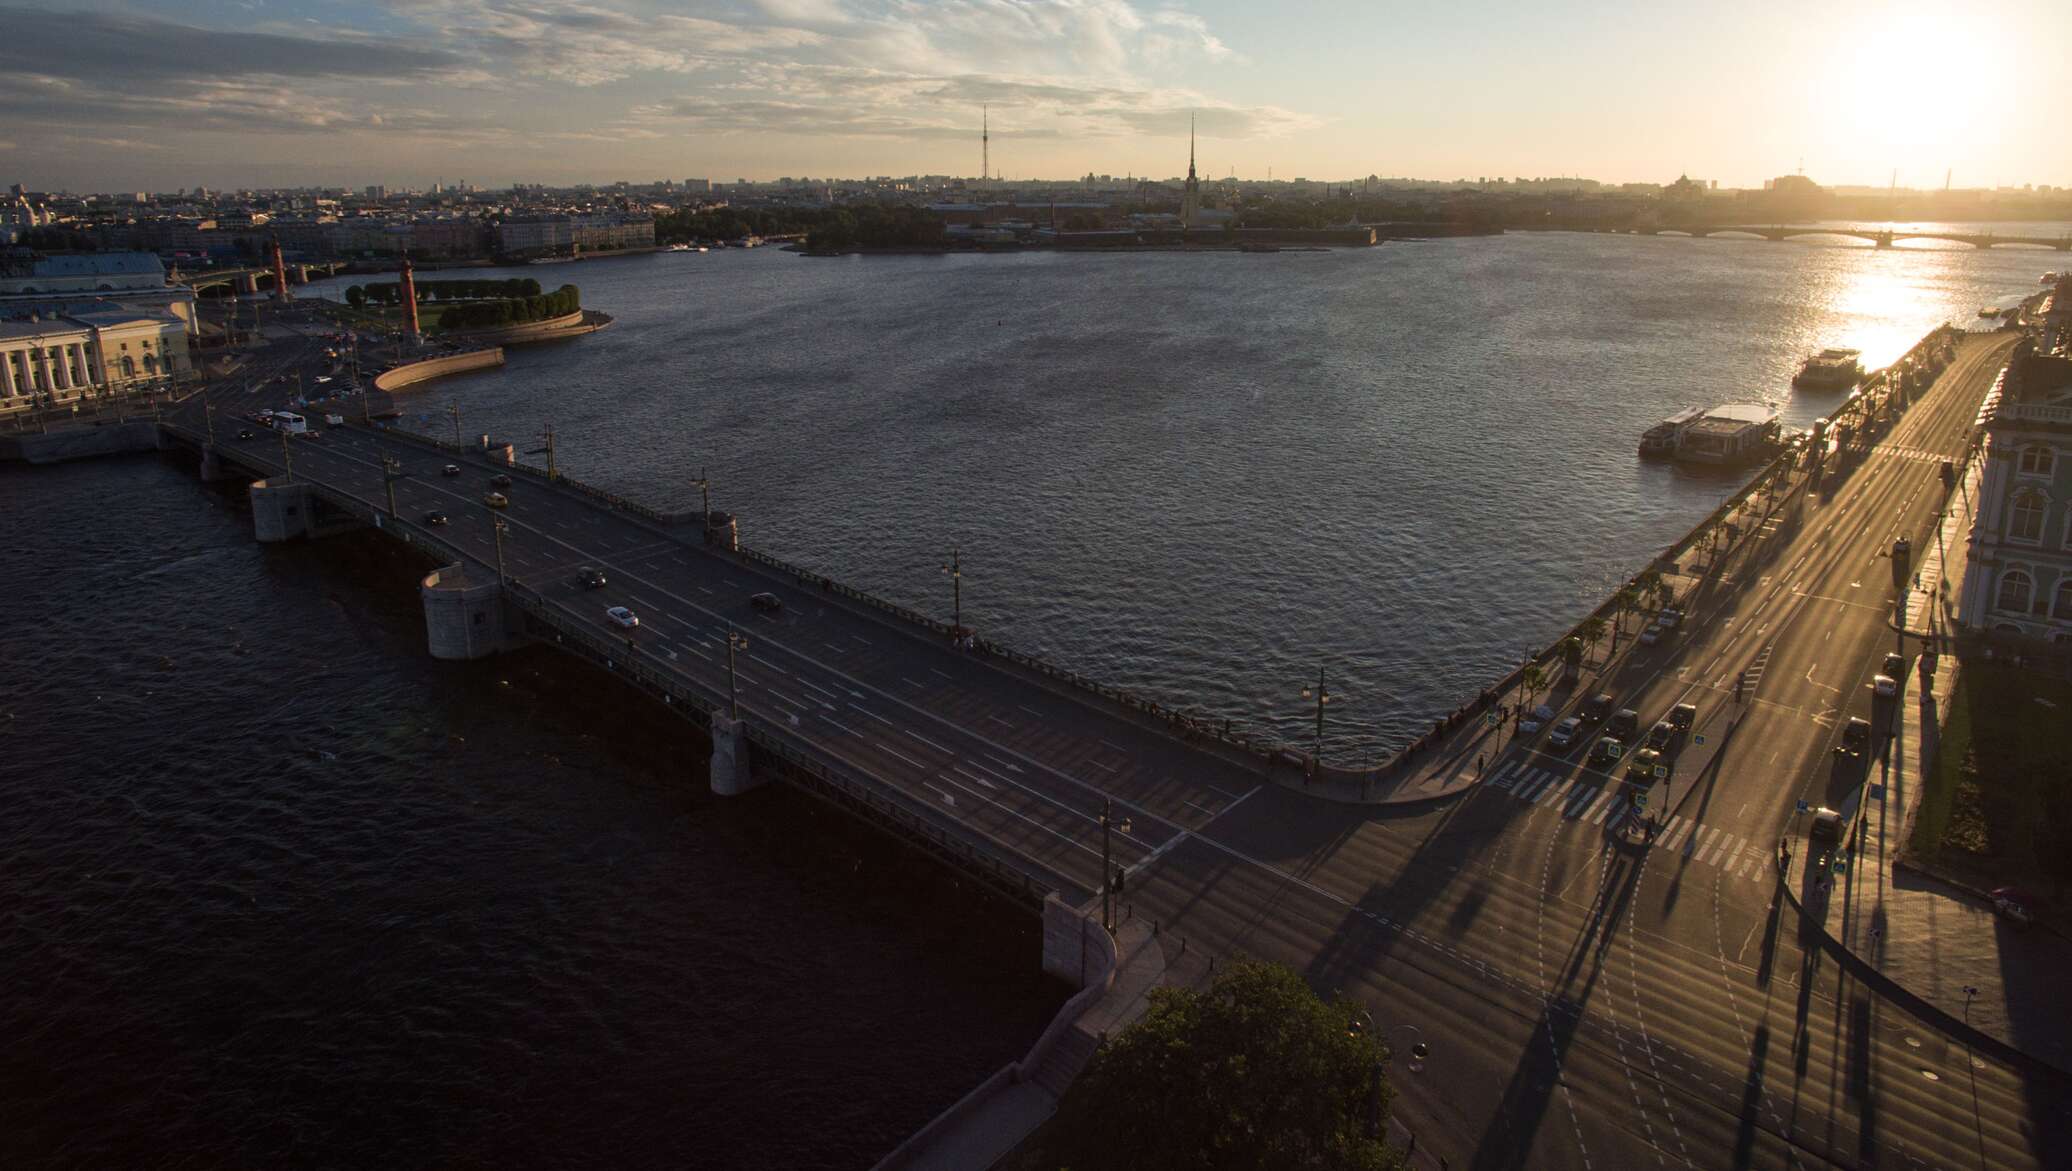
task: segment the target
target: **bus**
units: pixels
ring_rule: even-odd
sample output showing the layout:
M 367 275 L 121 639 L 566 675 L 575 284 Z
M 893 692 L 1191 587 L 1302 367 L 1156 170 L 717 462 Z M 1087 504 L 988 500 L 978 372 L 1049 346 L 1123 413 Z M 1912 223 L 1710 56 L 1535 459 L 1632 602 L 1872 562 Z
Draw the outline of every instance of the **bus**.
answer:
M 290 412 L 275 412 L 271 418 L 271 424 L 275 429 L 285 431 L 291 434 L 303 434 L 309 432 L 305 416 Z

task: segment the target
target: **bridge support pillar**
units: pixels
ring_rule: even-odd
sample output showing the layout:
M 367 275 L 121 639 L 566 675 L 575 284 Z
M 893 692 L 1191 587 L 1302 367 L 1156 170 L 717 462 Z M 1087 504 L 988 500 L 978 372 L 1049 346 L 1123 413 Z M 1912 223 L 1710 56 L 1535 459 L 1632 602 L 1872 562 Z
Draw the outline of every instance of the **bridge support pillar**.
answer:
M 518 640 L 508 627 L 500 585 L 489 576 L 470 576 L 462 565 L 454 564 L 434 571 L 422 580 L 420 591 L 425 617 L 429 652 L 433 657 L 448 660 L 473 660 L 511 648 Z
M 1045 973 L 1058 977 L 1076 989 L 1106 978 L 1110 966 L 1105 949 L 1111 947 L 1099 920 L 1097 896 L 1086 908 L 1073 907 L 1054 892 L 1045 897 L 1043 913 L 1042 967 Z
M 256 539 L 263 543 L 279 542 L 310 535 L 313 495 L 308 484 L 261 479 L 250 484 L 249 493 Z
M 224 471 L 219 455 L 213 447 L 205 447 L 201 453 L 199 473 L 203 483 L 220 482 L 231 478 L 231 474 Z
M 713 746 L 710 764 L 711 789 L 717 796 L 736 796 L 745 793 L 760 783 L 750 766 L 745 728 L 740 720 L 721 710 L 714 710 L 711 720 L 711 737 Z

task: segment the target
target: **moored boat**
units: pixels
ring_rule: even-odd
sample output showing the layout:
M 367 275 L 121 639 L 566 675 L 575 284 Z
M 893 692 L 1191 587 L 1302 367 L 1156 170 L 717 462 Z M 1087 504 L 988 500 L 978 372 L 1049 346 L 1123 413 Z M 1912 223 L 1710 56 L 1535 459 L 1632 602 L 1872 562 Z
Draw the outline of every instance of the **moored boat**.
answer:
M 1721 466 L 1734 466 L 1758 461 L 1776 449 L 1783 439 L 1777 411 L 1763 403 L 1723 404 L 1703 412 L 1703 417 L 1683 428 L 1679 434 L 1675 457 L 1678 461 Z
M 1690 408 L 1667 417 L 1643 433 L 1639 445 L 1639 454 L 1644 458 L 1669 458 L 1675 455 L 1683 429 L 1705 416 L 1704 408 Z
M 1807 359 L 1793 379 L 1793 386 L 1812 389 L 1845 389 L 1856 384 L 1863 374 L 1859 349 L 1832 347 L 1823 350 Z

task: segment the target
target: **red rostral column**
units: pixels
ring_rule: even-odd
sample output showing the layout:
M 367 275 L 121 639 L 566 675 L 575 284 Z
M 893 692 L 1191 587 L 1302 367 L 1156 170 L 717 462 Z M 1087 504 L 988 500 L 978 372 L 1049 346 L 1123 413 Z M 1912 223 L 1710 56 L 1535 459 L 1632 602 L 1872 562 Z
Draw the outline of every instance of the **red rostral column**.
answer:
M 412 265 L 406 255 L 403 259 L 400 273 L 401 297 L 405 312 L 409 335 L 414 339 L 419 336 L 419 319 L 416 299 Z
M 290 296 L 282 251 L 277 239 L 270 242 L 270 253 L 273 272 L 276 282 L 276 299 L 288 300 Z

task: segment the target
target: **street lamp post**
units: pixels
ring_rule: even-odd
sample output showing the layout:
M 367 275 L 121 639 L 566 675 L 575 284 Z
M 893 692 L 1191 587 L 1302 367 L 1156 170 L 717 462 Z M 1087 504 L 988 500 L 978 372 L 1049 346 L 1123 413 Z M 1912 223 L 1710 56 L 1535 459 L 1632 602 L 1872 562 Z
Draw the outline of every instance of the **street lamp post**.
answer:
M 738 687 L 736 673 L 736 651 L 745 651 L 750 644 L 746 637 L 730 627 L 727 636 L 727 659 L 730 700 L 730 715 L 734 720 L 739 720 Z
M 216 439 L 213 421 L 213 405 L 204 394 L 204 407 L 208 442 L 211 449 L 215 447 Z
M 498 578 L 500 585 L 508 581 L 505 570 L 504 535 L 507 526 L 505 520 L 500 515 L 492 518 L 497 560 Z
M 453 427 L 454 443 L 456 447 L 461 446 L 460 410 L 457 404 L 450 404 L 448 411 L 452 420 Z
M 1131 820 L 1125 816 L 1117 826 L 1112 816 L 1112 800 L 1104 795 L 1100 821 L 1103 833 L 1102 842 L 1102 889 L 1104 929 L 1113 931 L 1113 896 L 1118 884 L 1119 872 L 1113 869 L 1111 861 L 1111 827 L 1126 835 L 1132 833 Z
M 1333 697 L 1326 687 L 1324 669 L 1320 666 L 1318 682 L 1314 690 L 1305 686 L 1300 693 L 1306 699 L 1314 697 L 1316 701 L 1315 730 L 1315 747 L 1312 760 L 1316 764 L 1321 765 L 1321 744 L 1324 728 L 1325 707 Z
M 953 592 L 953 637 L 959 637 L 962 631 L 961 614 L 961 571 L 959 550 L 953 547 L 951 562 L 943 564 L 943 572 L 952 580 Z
M 287 483 L 293 483 L 293 477 L 292 458 L 290 442 L 290 433 L 284 428 L 280 432 L 282 441 L 285 479 Z
M 709 485 L 709 476 L 706 469 L 701 466 L 700 475 L 691 482 L 701 491 L 701 498 L 704 528 L 709 531 L 711 527 L 711 515 Z
M 400 460 L 393 456 L 383 455 L 382 460 L 389 516 L 394 520 L 398 516 L 394 484 L 397 479 L 406 478 L 406 474 L 400 471 Z

